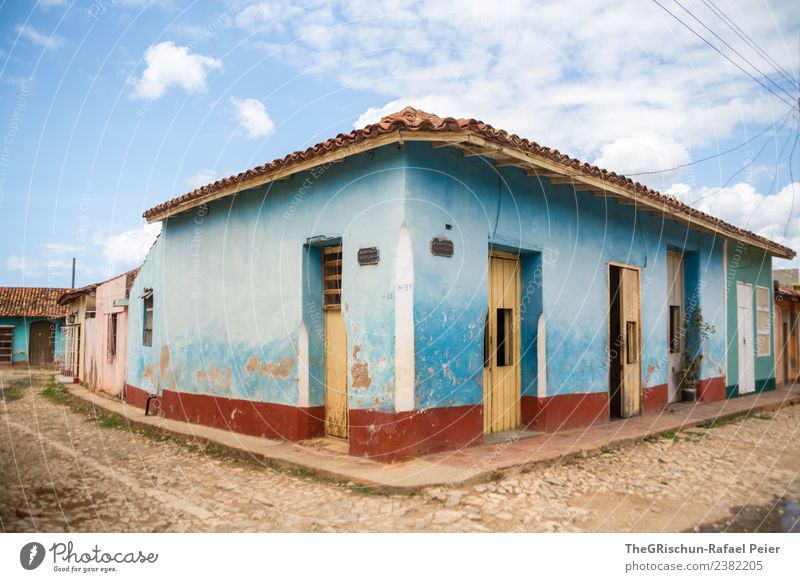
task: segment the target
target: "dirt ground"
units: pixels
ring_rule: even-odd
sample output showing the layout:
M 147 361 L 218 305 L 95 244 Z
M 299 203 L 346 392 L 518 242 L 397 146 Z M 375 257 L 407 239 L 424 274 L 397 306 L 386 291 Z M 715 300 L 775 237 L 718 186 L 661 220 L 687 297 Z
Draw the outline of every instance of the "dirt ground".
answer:
M 7 532 L 117 531 L 138 532 L 177 531 L 636 531 L 797 531 L 800 518 L 800 406 L 662 437 L 565 464 L 538 468 L 493 482 L 455 488 L 434 488 L 408 495 L 372 493 L 351 484 L 331 483 L 274 470 L 251 461 L 226 458 L 216 452 L 154 434 L 130 431 L 119 417 L 99 417 L 64 403 L 64 391 L 51 381 L 52 372 L 0 367 L 0 525 Z

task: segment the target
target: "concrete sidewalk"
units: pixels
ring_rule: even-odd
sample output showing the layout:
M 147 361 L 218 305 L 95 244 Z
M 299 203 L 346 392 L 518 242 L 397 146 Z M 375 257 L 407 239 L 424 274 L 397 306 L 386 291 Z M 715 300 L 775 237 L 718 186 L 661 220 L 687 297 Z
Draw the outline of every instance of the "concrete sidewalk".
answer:
M 130 406 L 126 402 L 92 393 L 80 384 L 66 385 L 71 394 L 101 410 L 126 417 L 131 426 L 174 435 L 203 444 L 208 444 L 238 455 L 255 459 L 277 467 L 309 473 L 321 478 L 389 490 L 411 490 L 431 486 L 454 486 L 493 479 L 512 472 L 525 470 L 539 464 L 554 464 L 578 457 L 589 456 L 611 448 L 633 445 L 641 439 L 704 424 L 714 420 L 724 420 L 758 412 L 776 410 L 784 406 L 800 403 L 800 387 L 780 388 L 774 391 L 709 404 L 687 403 L 672 406 L 675 411 L 665 411 L 658 415 L 643 416 L 582 429 L 535 435 L 511 433 L 493 437 L 493 443 L 450 452 L 433 454 L 398 464 L 386 464 L 342 454 L 335 447 L 311 446 L 244 435 L 220 429 L 157 417 L 145 416 L 142 409 Z

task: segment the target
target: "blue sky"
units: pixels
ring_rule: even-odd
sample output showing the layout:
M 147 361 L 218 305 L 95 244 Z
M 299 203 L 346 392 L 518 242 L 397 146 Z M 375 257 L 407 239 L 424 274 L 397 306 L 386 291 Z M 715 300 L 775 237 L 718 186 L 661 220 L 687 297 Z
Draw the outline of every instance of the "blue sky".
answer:
M 147 208 L 199 185 L 270 160 L 361 125 L 408 104 L 445 115 L 474 117 L 615 171 L 637 173 L 693 164 L 679 171 L 641 175 L 640 180 L 721 217 L 798 249 L 800 242 L 800 147 L 795 145 L 798 119 L 788 111 L 799 90 L 778 69 L 797 79 L 800 48 L 800 4 L 796 2 L 661 2 L 782 98 L 767 91 L 651 1 L 537 3 L 347 1 L 321 2 L 204 2 L 105 0 L 90 2 L 49 1 L 36 3 L 2 2 L 0 10 L 0 285 L 68 286 L 70 257 L 78 257 L 78 285 L 104 279 L 140 262 L 158 228 L 146 226 L 140 214 Z M 712 6 L 736 23 L 774 62 L 767 61 L 712 11 Z M 734 152 L 702 163 L 692 163 L 749 141 Z

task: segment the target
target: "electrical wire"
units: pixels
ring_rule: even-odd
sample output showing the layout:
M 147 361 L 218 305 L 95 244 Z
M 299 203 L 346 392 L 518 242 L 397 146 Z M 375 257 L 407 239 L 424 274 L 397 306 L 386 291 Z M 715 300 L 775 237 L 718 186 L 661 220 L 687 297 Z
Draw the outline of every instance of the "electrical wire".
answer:
M 774 91 L 767 85 L 754 76 L 729 57 L 718 48 L 667 8 L 657 0 L 651 0 L 656 4 L 711 48 L 765 89 L 777 97 L 786 104 L 793 108 L 797 109 L 800 105 L 787 101 L 785 98 Z
M 733 173 L 724 184 L 714 191 L 688 203 L 691 207 L 692 206 L 705 199 L 715 195 L 722 191 L 725 188 L 732 182 L 734 178 L 743 172 L 753 164 L 760 156 L 763 153 L 770 141 L 768 139 L 754 157 L 744 164 L 742 168 Z M 789 140 L 787 139 L 779 154 L 778 159 L 784 150 Z
M 774 81 L 766 74 L 715 32 L 704 23 L 693 13 L 689 10 L 678 0 L 672 0 L 697 22 L 732 51 L 749 65 L 766 80 L 785 93 L 790 99 L 794 100 L 795 96 L 785 89 L 780 85 Z M 796 81 L 790 80 L 791 84 L 794 85 Z
M 657 170 L 632 173 L 627 173 L 626 176 L 637 176 L 657 174 L 669 172 L 685 168 L 723 156 L 738 150 L 760 137 L 775 127 L 778 123 L 782 122 L 795 111 L 791 108 L 777 121 L 763 130 L 734 147 L 719 153 L 703 158 L 669 168 Z
M 797 80 L 785 69 L 771 57 L 763 49 L 722 10 L 711 0 L 701 0 L 717 17 L 731 29 L 760 56 L 776 69 L 776 72 L 780 73 L 784 79 L 793 84 L 797 84 Z

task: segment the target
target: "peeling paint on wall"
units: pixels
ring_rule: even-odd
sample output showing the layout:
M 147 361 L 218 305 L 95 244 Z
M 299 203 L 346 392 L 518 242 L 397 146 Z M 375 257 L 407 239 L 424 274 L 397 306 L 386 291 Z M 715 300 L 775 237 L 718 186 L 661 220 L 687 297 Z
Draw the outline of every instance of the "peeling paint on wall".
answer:
M 359 354 L 361 350 L 361 345 L 356 345 L 353 350 L 352 354 L 353 358 L 353 362 L 351 369 L 352 384 L 353 388 L 367 388 L 371 386 L 372 380 L 369 375 L 368 365 L 367 362 L 361 361 L 359 358 Z

